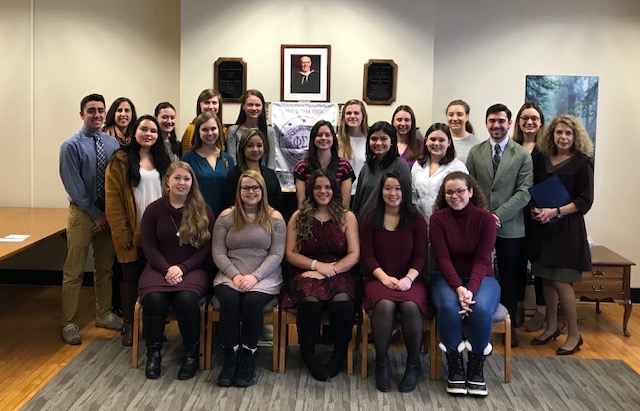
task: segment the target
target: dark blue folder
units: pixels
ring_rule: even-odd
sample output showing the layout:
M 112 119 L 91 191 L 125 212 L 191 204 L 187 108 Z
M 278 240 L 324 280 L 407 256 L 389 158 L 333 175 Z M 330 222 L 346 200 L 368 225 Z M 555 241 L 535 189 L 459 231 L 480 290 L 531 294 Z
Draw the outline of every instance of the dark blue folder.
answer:
M 572 199 L 565 187 L 557 176 L 554 175 L 528 189 L 533 201 L 538 208 L 554 208 L 561 207 L 572 202 Z

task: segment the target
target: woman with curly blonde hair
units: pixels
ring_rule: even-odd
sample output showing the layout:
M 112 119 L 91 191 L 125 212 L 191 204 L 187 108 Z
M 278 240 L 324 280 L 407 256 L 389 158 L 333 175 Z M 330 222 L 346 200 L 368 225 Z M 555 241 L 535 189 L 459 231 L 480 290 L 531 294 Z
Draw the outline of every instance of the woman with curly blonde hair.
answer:
M 338 374 L 344 365 L 355 316 L 356 285 L 353 280 L 351 270 L 358 263 L 360 250 L 357 221 L 353 213 L 343 207 L 340 193 L 334 176 L 330 171 L 319 169 L 313 172 L 307 183 L 304 201 L 300 209 L 293 214 L 287 227 L 286 260 L 294 268 L 284 290 L 281 306 L 285 308 L 297 307 L 297 329 L 303 361 L 315 379 L 325 381 Z M 322 364 L 315 355 L 315 345 L 318 340 L 322 313 L 327 309 L 335 341 L 334 351 L 328 363 Z
M 143 323 L 147 348 L 147 361 L 145 374 L 148 379 L 158 379 L 161 373 L 161 352 L 166 316 L 171 305 L 177 316 L 185 350 L 183 362 L 177 377 L 182 380 L 193 378 L 198 368 L 200 323 L 199 299 L 205 294 L 209 284 L 205 265 L 211 254 L 211 235 L 215 218 L 210 208 L 206 205 L 198 187 L 198 183 L 193 170 L 187 162 L 175 161 L 169 166 L 164 179 L 164 196 L 149 205 L 146 209 L 141 222 L 142 244 L 147 263 L 139 279 L 139 295 L 144 307 Z
M 573 284 L 582 280 L 582 272 L 591 270 L 591 260 L 584 217 L 591 207 L 594 199 L 594 183 L 593 164 L 590 157 L 593 153 L 593 145 L 585 129 L 578 119 L 571 115 L 563 114 L 555 117 L 551 120 L 539 142 L 539 148 L 543 155 L 534 158 L 534 185 L 553 177 L 558 178 L 571 198 L 569 202 L 558 207 L 544 208 L 539 207 L 532 201 L 531 208 L 532 224 L 526 239 L 533 274 L 543 279 L 543 290 L 546 306 L 546 327 L 542 334 L 530 342 L 534 345 L 543 345 L 559 336 L 557 317 L 557 306 L 560 301 L 568 329 L 567 338 L 564 344 L 556 350 L 556 355 L 570 355 L 580 350 L 583 341 L 578 328 L 576 302 Z

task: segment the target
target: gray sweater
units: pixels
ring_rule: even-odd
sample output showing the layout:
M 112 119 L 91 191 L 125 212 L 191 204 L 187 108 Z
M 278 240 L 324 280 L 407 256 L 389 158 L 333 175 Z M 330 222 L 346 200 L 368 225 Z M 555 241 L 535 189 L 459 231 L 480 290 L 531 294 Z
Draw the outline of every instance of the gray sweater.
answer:
M 214 226 L 212 244 L 212 254 L 213 260 L 219 270 L 214 279 L 214 286 L 223 284 L 238 291 L 233 284 L 232 278 L 239 274 L 245 275 L 252 274 L 259 280 L 251 290 L 272 295 L 279 294 L 282 284 L 281 263 L 284 255 L 286 232 L 286 226 L 282 219 L 273 219 L 273 230 L 270 235 L 262 228 L 256 224 L 249 224 L 239 231 L 230 230 L 233 222 L 231 213 L 217 219 Z

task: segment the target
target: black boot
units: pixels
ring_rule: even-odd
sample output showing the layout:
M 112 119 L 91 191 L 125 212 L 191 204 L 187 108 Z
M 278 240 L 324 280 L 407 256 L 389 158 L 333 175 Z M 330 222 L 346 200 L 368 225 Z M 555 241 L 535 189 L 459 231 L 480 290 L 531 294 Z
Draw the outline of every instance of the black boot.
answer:
M 408 359 L 407 362 L 405 372 L 399 386 L 399 392 L 409 392 L 414 391 L 417 385 L 418 378 L 423 374 L 423 371 L 420 363 L 419 359 Z
M 385 355 L 376 355 L 375 364 L 375 384 L 377 389 L 382 392 L 388 392 L 391 390 L 390 371 L 390 362 L 388 357 L 385 353 Z
M 236 352 L 233 347 L 229 348 L 225 347 L 223 349 L 224 361 L 222 369 L 218 377 L 217 381 L 217 385 L 223 387 L 228 387 L 234 384 L 236 376 L 238 369 L 238 356 Z
M 464 367 L 463 358 L 462 353 L 456 350 L 449 351 L 444 351 L 447 359 L 448 372 L 447 391 L 450 394 L 467 394 L 467 390 Z
M 194 343 L 184 343 L 185 353 L 181 367 L 178 373 L 178 380 L 186 380 L 190 379 L 194 377 L 199 367 L 199 362 L 200 354 L 199 350 L 200 346 L 198 339 Z
M 331 325 L 333 330 L 334 340 L 334 351 L 326 366 L 328 372 L 330 377 L 335 377 L 338 373 L 344 369 L 344 364 L 347 357 L 349 343 L 352 337 L 352 328 L 355 320 L 354 303 L 350 300 L 349 301 L 333 302 L 328 305 L 328 311 Z
M 321 381 L 327 381 L 329 378 L 329 373 L 325 366 L 321 363 L 315 355 L 315 345 L 319 338 L 319 332 L 323 307 L 321 302 L 300 301 L 296 306 L 298 310 L 297 317 L 297 327 L 298 335 L 303 362 L 315 379 Z
M 161 373 L 161 359 L 162 337 L 164 332 L 165 318 L 160 316 L 151 316 L 143 315 L 143 326 L 145 330 L 147 353 L 147 362 L 145 370 L 145 376 L 149 379 L 156 379 L 160 377 Z
M 133 342 L 133 323 L 135 306 L 138 295 L 138 284 L 136 283 L 120 282 L 120 295 L 122 303 L 123 328 L 122 335 L 122 344 L 125 346 L 132 346 Z
M 255 368 L 257 356 L 257 348 L 255 352 L 250 349 L 243 347 L 240 354 L 238 369 L 235 379 L 234 385 L 238 387 L 248 387 L 254 385 L 256 382 L 257 376 Z
M 484 362 L 486 357 L 483 353 L 477 354 L 470 351 L 468 353 L 467 376 L 467 388 L 468 394 L 476 396 L 484 396 L 489 395 L 483 373 Z

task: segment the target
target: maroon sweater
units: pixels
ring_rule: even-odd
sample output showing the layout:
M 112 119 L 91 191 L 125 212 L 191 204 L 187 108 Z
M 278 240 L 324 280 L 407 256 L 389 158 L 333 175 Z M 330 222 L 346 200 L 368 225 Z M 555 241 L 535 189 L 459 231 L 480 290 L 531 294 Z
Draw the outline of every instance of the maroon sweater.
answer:
M 489 276 L 493 277 L 493 268 L 491 257 L 496 238 L 496 231 L 495 218 L 487 211 L 470 203 L 462 210 L 454 210 L 448 207 L 435 211 L 430 219 L 429 234 L 436 262 L 434 269 L 440 271 L 449 285 L 455 289 L 463 284 L 459 277 L 470 277 L 468 288 L 474 295 L 479 288 L 484 277 Z

